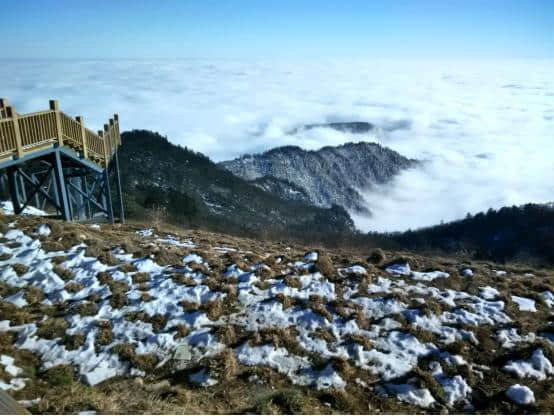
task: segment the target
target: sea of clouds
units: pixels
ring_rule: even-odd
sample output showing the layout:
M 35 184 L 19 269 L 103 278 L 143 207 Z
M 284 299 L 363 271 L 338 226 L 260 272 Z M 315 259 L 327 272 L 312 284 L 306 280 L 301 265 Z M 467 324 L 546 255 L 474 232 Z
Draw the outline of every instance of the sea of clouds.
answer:
M 554 61 L 390 61 L 369 59 L 271 62 L 192 59 L 188 60 L 126 61 L 93 60 L 81 61 L 3 61 L 0 67 L 0 96 L 7 97 L 20 113 L 46 109 L 50 98 L 58 99 L 64 112 L 74 115 L 84 115 L 87 126 L 97 130 L 114 113 L 119 113 L 123 129 L 150 129 L 165 135 L 173 142 L 206 154 L 218 161 L 287 144 L 313 149 L 354 140 L 377 141 L 405 155 L 425 162 L 421 167 L 404 172 L 388 184 L 362 191 L 374 215 L 370 218 L 354 216 L 357 226 L 363 230 L 389 231 L 420 227 L 460 218 L 493 207 L 554 200 Z M 297 134 L 289 133 L 302 124 L 334 121 L 368 121 L 378 126 L 380 133 L 359 137 L 323 129 L 316 129 Z

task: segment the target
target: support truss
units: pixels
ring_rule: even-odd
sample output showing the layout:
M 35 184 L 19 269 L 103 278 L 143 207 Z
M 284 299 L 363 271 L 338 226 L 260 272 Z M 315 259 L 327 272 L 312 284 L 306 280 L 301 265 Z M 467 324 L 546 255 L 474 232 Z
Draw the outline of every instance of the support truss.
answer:
M 23 160 L 19 163 L 12 163 L 0 171 L 2 189 L 7 189 L 13 205 L 15 214 L 20 214 L 30 205 L 58 216 L 69 221 L 75 220 L 82 221 L 94 219 L 107 218 L 111 223 L 115 221 L 111 191 L 111 187 L 115 188 L 118 202 L 117 211 L 120 221 L 124 223 L 124 215 L 118 159 L 116 154 L 109 166 L 103 169 L 89 163 L 84 163 L 81 158 L 60 148 L 56 148 L 51 151 L 30 160 Z

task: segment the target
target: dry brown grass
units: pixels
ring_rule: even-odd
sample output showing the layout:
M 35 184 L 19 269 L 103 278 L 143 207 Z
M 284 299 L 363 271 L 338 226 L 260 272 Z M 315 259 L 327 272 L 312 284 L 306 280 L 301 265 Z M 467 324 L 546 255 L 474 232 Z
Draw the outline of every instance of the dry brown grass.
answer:
M 11 286 L 4 282 L 0 282 L 0 297 L 7 297 L 12 295 L 18 292 L 20 289 L 16 287 Z M 24 295 L 26 295 L 25 297 L 27 298 L 27 294 Z
M 263 280 L 264 282 L 264 280 L 273 278 L 275 274 L 273 270 L 269 267 L 261 267 L 256 270 L 256 276 Z
M 165 327 L 167 323 L 167 317 L 160 314 L 156 314 L 151 316 L 141 311 L 132 312 L 128 313 L 124 316 L 126 320 L 131 321 L 135 321 L 139 320 L 151 324 L 154 332 L 158 332 L 162 331 Z
M 132 275 L 132 280 L 134 284 L 146 283 L 146 282 L 150 281 L 150 274 L 145 272 L 137 272 Z
M 5 319 L 10 321 L 11 325 L 19 325 L 32 322 L 34 319 L 33 315 L 25 308 L 18 308 L 11 303 L 0 300 L 0 315 L 3 320 Z
M 61 266 L 62 265 L 57 265 L 55 266 L 54 266 L 53 270 L 61 279 L 66 281 L 70 280 L 74 278 L 74 273 L 70 270 Z
M 324 340 L 329 343 L 337 341 L 336 337 L 334 336 L 330 330 L 324 328 L 318 327 L 311 335 L 315 337 L 320 338 Z
M 29 269 L 30 268 L 26 265 L 18 263 L 14 263 L 10 265 L 11 267 L 19 277 L 26 273 Z
M 221 377 L 224 382 L 228 382 L 234 379 L 238 375 L 239 371 L 239 365 L 236 358 L 233 350 L 227 347 L 221 354 L 219 358 L 221 368 L 219 372 Z M 216 358 L 215 362 L 219 361 Z
M 94 302 L 84 302 L 78 305 L 78 313 L 83 316 L 92 316 L 97 314 L 98 312 L 98 305 Z
M 61 318 L 48 318 L 47 320 L 40 322 L 37 326 L 37 330 L 36 334 L 40 337 L 50 339 L 60 338 L 64 336 L 65 332 L 69 325 L 65 319 Z
M 356 343 L 362 346 L 365 350 L 370 351 L 373 347 L 373 346 L 370 339 L 362 335 L 356 334 L 350 334 L 345 338 L 350 342 Z
M 261 290 L 266 290 L 270 287 L 270 283 L 264 280 L 262 280 L 254 283 L 255 286 Z
M 35 286 L 28 286 L 25 290 L 25 298 L 30 305 L 34 305 L 41 302 L 44 298 L 45 296 L 43 291 L 39 288 Z
M 152 371 L 160 360 L 153 354 L 136 354 L 133 344 L 126 344 L 117 344 L 112 347 L 112 351 L 116 353 L 124 360 L 128 361 L 135 367 L 141 370 L 146 371 Z
M 114 293 L 112 289 L 112 295 L 110 298 L 110 304 L 114 309 L 118 309 L 129 304 L 129 300 L 125 292 L 119 292 L 119 291 Z
M 67 292 L 72 293 L 76 293 L 80 291 L 85 287 L 82 284 L 72 281 L 68 283 L 67 283 L 64 288 Z
M 190 332 L 190 328 L 187 325 L 183 324 L 179 324 L 175 326 L 176 333 L 174 336 L 175 339 L 178 339 L 186 337 Z
M 282 304 L 283 311 L 296 305 L 297 305 L 298 301 L 296 298 L 290 297 L 285 295 L 281 293 L 278 293 L 274 298 Z
M 283 282 L 290 287 L 298 289 L 302 289 L 302 285 L 301 281 L 297 278 L 293 276 L 287 275 L 283 280 Z
M 237 328 L 233 325 L 225 325 L 220 327 L 216 330 L 216 334 L 219 341 L 220 342 L 228 346 L 234 346 L 236 343 L 238 338 L 237 333 Z
M 109 345 L 113 342 L 113 338 L 112 329 L 113 329 L 111 321 L 103 320 L 95 322 L 99 329 L 97 333 L 95 338 L 95 342 L 97 346 Z
M 0 254 L 0 261 L 4 261 L 10 259 L 13 255 L 10 253 L 6 253 L 8 252 Z
M 419 382 L 419 388 L 427 388 L 431 393 L 436 400 L 443 404 L 445 403 L 445 395 L 444 390 L 441 385 L 429 371 L 423 370 L 417 366 L 414 370 L 414 374 L 418 376 Z
M 437 335 L 427 330 L 422 329 L 418 327 L 410 326 L 406 328 L 402 328 L 402 330 L 413 335 L 414 336 L 422 343 L 437 343 L 438 337 Z
M 74 380 L 74 370 L 72 366 L 68 365 L 58 365 L 47 369 L 43 375 L 42 374 L 42 379 L 49 383 L 50 385 L 55 386 L 64 386 L 72 384 Z
M 252 334 L 250 342 L 256 345 L 261 345 L 271 343 L 277 348 L 282 347 L 286 348 L 290 353 L 298 355 L 306 355 L 306 351 L 303 350 L 298 342 L 297 337 L 298 335 L 296 329 L 292 327 L 270 327 L 264 328 Z
M 141 370 L 146 372 L 150 372 L 154 370 L 159 361 L 158 357 L 154 354 L 136 354 L 131 358 L 131 362 L 133 366 Z
M 194 312 L 198 310 L 199 310 L 201 305 L 199 303 L 182 300 L 179 304 L 183 309 L 186 312 Z
M 331 313 L 327 308 L 326 304 L 322 301 L 320 300 L 316 301 L 310 300 L 308 304 L 308 305 L 312 311 L 313 311 L 324 317 L 327 321 L 331 322 L 333 321 L 333 317 Z
M 324 276 L 329 279 L 333 279 L 336 274 L 336 270 L 329 256 L 324 254 L 320 254 L 315 264 L 316 269 Z
M 64 344 L 67 350 L 74 350 L 79 348 L 83 345 L 84 345 L 85 338 L 84 334 L 76 334 L 74 335 L 66 335 L 64 338 Z
M 384 252 L 381 248 L 376 248 L 372 250 L 371 251 L 367 259 L 368 263 L 376 265 L 380 265 L 386 260 L 386 256 Z
M 172 280 L 176 283 L 179 284 L 186 286 L 196 286 L 197 284 L 191 277 L 180 273 L 175 273 L 171 275 Z
M 123 272 L 128 273 L 135 272 L 137 271 L 136 267 L 131 263 L 125 263 L 121 265 L 120 264 L 119 269 Z
M 219 319 L 225 312 L 225 306 L 224 301 L 220 299 L 216 299 L 208 302 L 202 305 L 201 304 L 201 309 L 205 311 L 207 316 L 209 320 L 215 321 Z
M 180 249 L 171 247 L 165 247 L 159 250 L 154 256 L 154 261 L 160 265 L 165 266 L 182 266 L 182 260 L 184 256 L 184 252 Z
M 434 316 L 440 316 L 444 311 L 450 308 L 445 305 L 441 304 L 431 298 L 426 298 L 424 303 L 419 308 L 423 314 L 429 317 Z
M 164 205 L 155 204 L 146 211 L 146 216 L 149 221 L 152 225 L 156 229 L 167 223 L 168 215 L 167 209 Z

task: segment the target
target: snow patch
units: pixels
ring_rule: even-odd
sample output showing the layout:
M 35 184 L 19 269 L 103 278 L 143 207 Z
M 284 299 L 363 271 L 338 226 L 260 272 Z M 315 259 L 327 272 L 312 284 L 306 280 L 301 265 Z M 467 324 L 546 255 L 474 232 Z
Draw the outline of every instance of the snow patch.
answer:
M 39 226 L 35 232 L 36 235 L 44 236 L 48 236 L 51 234 L 51 230 L 50 226 L 46 224 L 43 224 Z
M 420 389 L 410 384 L 396 384 L 388 383 L 384 385 L 388 392 L 396 395 L 397 399 L 410 404 L 425 408 L 428 408 L 435 403 L 435 400 L 428 389 Z
M 517 384 L 511 386 L 507 389 L 505 394 L 509 399 L 518 404 L 523 405 L 528 405 L 534 403 L 535 399 L 533 391 L 529 387 Z
M 218 383 L 218 381 L 210 376 L 208 372 L 204 369 L 199 370 L 199 371 L 192 373 L 188 375 L 189 381 L 194 384 L 204 387 L 209 387 L 214 385 Z
M 309 262 L 314 262 L 318 260 L 318 253 L 316 252 L 308 252 L 304 257 L 304 261 Z
M 550 375 L 554 375 L 554 369 L 549 359 L 544 356 L 544 351 L 540 348 L 535 350 L 529 360 L 509 361 L 503 368 L 504 371 L 512 373 L 521 378 L 532 378 L 538 380 L 545 380 Z
M 190 263 L 201 264 L 203 263 L 203 258 L 200 256 L 194 253 L 190 253 L 192 254 L 189 254 L 183 258 L 183 263 L 186 265 Z
M 493 300 L 497 298 L 500 294 L 500 292 L 496 289 L 492 287 L 488 286 L 484 287 L 479 287 L 480 292 L 480 296 L 484 299 L 489 300 Z
M 518 304 L 518 305 L 520 311 L 533 312 L 537 312 L 535 305 L 535 301 L 532 299 L 516 296 L 511 296 L 512 301 Z
M 49 213 L 29 205 L 18 215 L 41 216 L 47 216 Z M 14 215 L 14 210 L 13 205 L 11 201 L 0 201 L 0 210 L 6 215 Z

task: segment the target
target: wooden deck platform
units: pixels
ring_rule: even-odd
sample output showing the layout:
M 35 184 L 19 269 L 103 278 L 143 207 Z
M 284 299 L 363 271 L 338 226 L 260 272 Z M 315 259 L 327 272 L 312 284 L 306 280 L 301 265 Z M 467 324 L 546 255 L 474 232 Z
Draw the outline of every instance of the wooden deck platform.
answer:
M 3 161 L 22 158 L 32 153 L 56 146 L 62 147 L 66 146 L 81 154 L 83 158 L 91 161 L 102 167 L 106 167 L 121 142 L 119 127 L 119 118 L 116 113 L 103 128 L 96 133 L 84 126 L 84 120 L 80 116 L 73 118 L 62 112 L 56 100 L 50 100 L 48 110 L 25 114 L 18 114 L 13 106 L 9 105 L 8 100 L 0 98 L 0 166 Z

